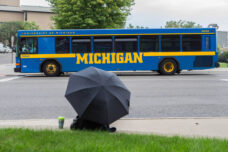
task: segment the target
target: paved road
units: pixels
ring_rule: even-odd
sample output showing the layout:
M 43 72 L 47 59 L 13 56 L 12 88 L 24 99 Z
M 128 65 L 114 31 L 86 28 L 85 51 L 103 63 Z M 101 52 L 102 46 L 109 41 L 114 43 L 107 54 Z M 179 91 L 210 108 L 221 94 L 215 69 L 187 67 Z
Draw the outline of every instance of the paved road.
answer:
M 169 76 L 160 76 L 155 73 L 151 73 L 145 76 L 131 76 L 127 75 L 123 76 L 119 76 L 131 91 L 132 92 L 130 114 L 126 117 L 137 118 L 146 118 L 169 117 L 228 117 L 228 71 L 195 71 L 189 72 L 185 71 L 181 75 Z M 30 119 L 57 118 L 60 114 L 68 118 L 73 118 L 76 114 L 70 105 L 64 97 L 65 92 L 68 79 L 68 76 L 66 76 L 51 78 L 45 77 L 42 75 L 29 74 L 31 75 L 23 75 L 19 76 L 11 75 L 0 75 L 0 119 Z
M 126 117 L 137 118 L 147 118 L 170 117 L 228 117 L 228 70 L 213 70 L 209 71 L 198 71 L 184 72 L 180 75 L 170 76 L 161 76 L 154 73 L 134 73 L 134 75 L 122 74 L 119 76 L 131 91 L 132 92 L 130 114 Z M 12 72 L 13 66 L 9 64 L 11 62 L 11 58 L 10 54 L 0 54 L 0 119 L 31 119 L 54 118 L 62 115 L 68 118 L 73 118 L 76 114 L 64 96 L 69 75 L 60 77 L 51 78 L 45 77 L 41 74 L 18 74 L 16 75 Z

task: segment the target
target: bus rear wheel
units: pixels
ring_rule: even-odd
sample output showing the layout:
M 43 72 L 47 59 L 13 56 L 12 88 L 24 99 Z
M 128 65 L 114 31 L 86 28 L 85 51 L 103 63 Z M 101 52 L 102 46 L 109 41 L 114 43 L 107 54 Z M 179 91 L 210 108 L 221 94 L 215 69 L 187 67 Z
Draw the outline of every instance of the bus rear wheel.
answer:
M 176 73 L 178 71 L 177 66 L 176 60 L 175 62 L 173 59 L 166 59 L 160 63 L 159 68 L 159 73 L 163 75 L 172 75 Z
M 45 75 L 50 77 L 59 76 L 60 74 L 60 70 L 59 66 L 56 62 L 52 61 L 48 61 L 44 63 L 43 67 L 43 71 Z

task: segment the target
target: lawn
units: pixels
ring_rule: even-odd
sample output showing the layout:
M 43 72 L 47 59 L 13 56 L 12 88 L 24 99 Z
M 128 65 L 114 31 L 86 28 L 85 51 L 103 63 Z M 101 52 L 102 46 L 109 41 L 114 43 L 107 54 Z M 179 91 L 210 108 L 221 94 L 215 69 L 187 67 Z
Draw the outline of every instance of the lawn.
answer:
M 228 68 L 228 63 L 226 63 L 220 62 L 219 65 L 220 63 L 220 68 Z
M 228 140 L 215 139 L 199 138 L 168 137 L 163 136 L 147 135 L 137 135 L 118 133 L 113 134 L 104 132 L 80 131 L 60 131 L 42 130 L 36 131 L 24 129 L 0 129 L 0 152 L 126 152 L 191 152 L 228 152 Z

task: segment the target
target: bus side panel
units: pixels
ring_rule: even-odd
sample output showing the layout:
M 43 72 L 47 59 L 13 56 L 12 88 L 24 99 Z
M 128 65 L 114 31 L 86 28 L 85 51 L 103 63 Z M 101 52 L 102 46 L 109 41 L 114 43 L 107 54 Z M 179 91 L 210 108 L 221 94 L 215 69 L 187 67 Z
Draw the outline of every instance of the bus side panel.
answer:
M 57 58 L 56 60 L 60 63 L 62 68 L 62 72 L 74 72 L 78 71 L 77 67 L 75 67 L 76 63 L 76 59 L 74 58 Z
M 152 56 L 150 57 L 143 57 L 143 62 L 142 64 L 138 64 L 137 67 L 138 68 L 134 70 L 156 70 L 154 71 L 158 70 L 159 66 L 159 62 L 161 61 L 161 57 L 157 56 Z
M 57 59 L 62 66 L 62 72 L 69 72 L 78 71 L 91 66 L 99 68 L 104 70 L 113 71 L 126 71 L 145 70 L 158 70 L 158 64 L 160 60 L 158 57 L 142 57 L 142 61 L 140 62 L 138 61 L 134 63 L 130 63 L 125 60 L 126 53 L 125 55 L 124 53 L 123 60 L 123 61 L 127 63 L 111 63 L 89 64 L 89 59 L 87 64 L 86 64 L 82 62 L 79 64 L 77 64 L 77 59 L 75 58 L 59 58 Z M 132 61 L 134 61 L 134 58 L 132 58 Z
M 39 37 L 38 40 L 38 50 L 39 54 L 55 54 L 55 38 L 53 37 Z
M 123 63 L 107 64 L 109 63 L 101 64 L 85 64 L 83 63 L 77 64 L 76 58 L 56 58 L 56 59 L 62 66 L 62 72 L 74 72 L 79 71 L 88 67 L 93 66 L 104 70 L 113 71 L 125 71 L 146 70 L 158 70 L 159 64 L 164 58 L 173 58 L 177 60 L 180 66 L 179 69 L 183 70 L 206 69 L 214 67 L 214 63 L 211 67 L 194 67 L 194 63 L 197 57 L 195 56 L 178 56 L 160 57 L 156 56 L 158 57 L 143 57 L 142 63 Z M 40 72 L 40 68 L 41 60 L 38 58 L 34 58 L 30 59 L 21 59 L 21 68 L 22 72 L 29 73 L 33 73 Z M 211 58 L 215 58 L 215 55 L 214 57 Z
M 158 57 L 143 57 L 142 63 L 123 63 L 107 64 L 109 63 L 101 64 L 85 64 L 83 63 L 77 64 L 76 58 L 58 58 L 57 60 L 61 63 L 62 67 L 62 72 L 72 72 L 79 71 L 86 68 L 91 66 L 99 68 L 104 70 L 113 71 L 127 71 L 146 70 L 158 70 L 159 66 L 159 63 L 165 58 L 172 58 L 176 59 L 180 66 L 180 70 L 187 70 L 202 69 L 206 69 L 214 67 L 214 63 L 211 67 L 205 66 L 207 67 L 194 67 L 194 64 L 197 57 L 195 56 L 176 56 L 160 57 L 156 56 Z
M 21 72 L 26 73 L 39 73 L 40 71 L 40 60 L 39 58 L 35 58 L 23 59 L 22 57 L 21 62 Z
M 196 58 L 195 56 L 175 56 L 177 57 L 173 57 L 179 62 L 179 69 L 182 70 L 190 70 L 194 69 L 194 62 Z
M 177 57 L 173 57 L 179 62 L 179 66 L 180 70 L 196 70 L 205 69 L 209 69 L 214 67 L 214 60 L 215 56 L 175 56 Z
M 212 51 L 215 51 L 216 53 L 213 59 L 214 62 L 214 66 L 217 61 L 218 63 L 218 52 L 217 48 L 216 35 L 212 35 L 211 38 L 211 45 Z

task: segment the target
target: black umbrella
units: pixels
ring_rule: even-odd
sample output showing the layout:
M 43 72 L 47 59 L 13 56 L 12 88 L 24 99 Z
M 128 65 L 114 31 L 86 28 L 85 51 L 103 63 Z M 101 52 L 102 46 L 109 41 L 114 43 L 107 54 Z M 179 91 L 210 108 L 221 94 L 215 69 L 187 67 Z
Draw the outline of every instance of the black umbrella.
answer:
M 117 76 L 113 73 L 92 67 L 88 68 L 73 74 L 70 76 L 65 96 L 77 113 L 80 118 L 86 120 L 98 123 L 105 125 L 108 125 L 129 113 L 130 92 Z

